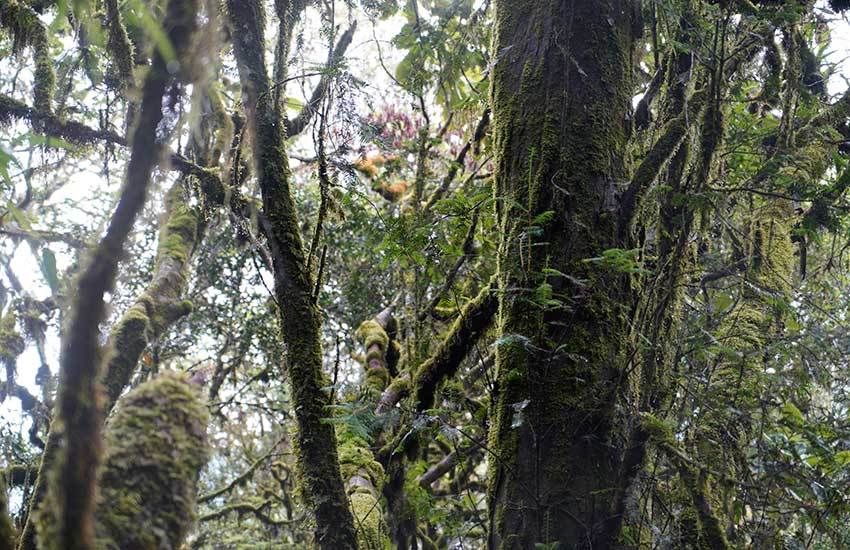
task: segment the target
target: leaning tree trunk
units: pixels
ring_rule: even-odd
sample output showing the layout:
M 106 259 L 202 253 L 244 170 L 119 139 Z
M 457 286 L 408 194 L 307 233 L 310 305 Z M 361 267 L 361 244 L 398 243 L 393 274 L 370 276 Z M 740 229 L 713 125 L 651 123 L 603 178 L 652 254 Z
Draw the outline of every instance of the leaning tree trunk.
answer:
M 629 131 L 634 15 L 631 0 L 528 0 L 521 2 L 496 1 L 492 81 L 493 132 L 496 158 L 495 191 L 502 237 L 499 252 L 499 334 L 496 352 L 498 376 L 491 429 L 490 548 L 535 548 L 535 544 L 560 542 L 563 547 L 609 548 L 617 534 L 609 526 L 627 433 L 616 407 L 628 366 L 628 314 L 635 301 L 629 270 L 629 255 L 618 235 L 619 184 L 625 180 L 624 151 Z

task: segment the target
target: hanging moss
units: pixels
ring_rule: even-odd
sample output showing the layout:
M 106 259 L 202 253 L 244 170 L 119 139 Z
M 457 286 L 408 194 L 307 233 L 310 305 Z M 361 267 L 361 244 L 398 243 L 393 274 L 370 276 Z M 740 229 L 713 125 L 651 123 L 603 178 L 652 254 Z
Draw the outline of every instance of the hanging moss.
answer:
M 18 0 L 10 0 L 0 5 L 0 26 L 9 30 L 13 40 L 13 51 L 18 55 L 27 47 L 32 47 L 35 65 L 34 72 L 34 105 L 37 110 L 48 115 L 51 111 L 52 98 L 55 86 L 55 77 L 46 29 L 39 19 L 37 14 L 28 6 Z
M 128 35 L 122 19 L 117 0 L 106 0 L 105 4 L 108 23 L 108 45 L 112 58 L 113 67 L 118 81 L 118 89 L 125 90 L 132 88 L 135 84 L 133 71 L 134 67 L 134 49 Z
M 136 388 L 121 400 L 116 414 L 107 425 L 105 463 L 100 479 L 101 492 L 96 513 L 98 547 L 109 549 L 144 548 L 178 548 L 195 519 L 195 502 L 199 472 L 207 461 L 209 452 L 206 434 L 208 411 L 201 398 L 199 388 L 191 384 L 184 375 L 167 373 Z
M 207 92 L 216 127 L 215 138 L 210 157 L 210 166 L 216 166 L 220 161 L 222 156 L 227 151 L 234 134 L 234 125 L 233 121 L 226 111 L 220 90 L 216 84 L 210 86 Z

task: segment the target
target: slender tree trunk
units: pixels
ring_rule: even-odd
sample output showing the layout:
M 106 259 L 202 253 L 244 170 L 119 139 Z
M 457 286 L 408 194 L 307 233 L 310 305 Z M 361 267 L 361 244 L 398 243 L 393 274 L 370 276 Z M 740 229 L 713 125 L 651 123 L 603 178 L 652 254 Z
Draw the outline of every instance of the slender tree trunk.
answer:
M 264 58 L 264 6 L 260 1 L 229 0 L 228 8 L 234 51 L 242 84 L 243 96 L 263 205 L 260 224 L 272 254 L 276 300 L 282 328 L 282 338 L 287 347 L 286 363 L 298 427 L 298 452 L 301 486 L 316 517 L 316 542 L 322 549 L 341 550 L 356 547 L 355 527 L 338 462 L 337 441 L 332 424 L 324 421 L 330 401 L 328 393 L 323 388 L 328 384 L 322 372 L 321 315 L 313 293 L 315 285 L 302 242 L 295 205 L 290 188 L 291 176 L 285 151 L 285 122 L 280 104 L 275 101 Z M 289 8 L 277 10 L 285 15 Z
M 492 414 L 490 492 L 490 548 L 533 548 L 538 543 L 560 542 L 563 548 L 610 548 L 617 534 L 604 529 L 612 511 L 628 429 L 617 408 L 621 392 L 627 392 L 629 313 L 635 302 L 632 280 L 622 265 L 628 254 L 603 256 L 605 250 L 623 248 L 617 226 L 619 194 L 626 175 L 623 158 L 629 132 L 633 36 L 633 3 L 628 0 L 529 0 L 518 2 L 496 1 L 492 80 L 493 131 L 496 155 L 495 195 L 502 236 L 499 253 L 499 332 L 496 354 L 498 376 Z

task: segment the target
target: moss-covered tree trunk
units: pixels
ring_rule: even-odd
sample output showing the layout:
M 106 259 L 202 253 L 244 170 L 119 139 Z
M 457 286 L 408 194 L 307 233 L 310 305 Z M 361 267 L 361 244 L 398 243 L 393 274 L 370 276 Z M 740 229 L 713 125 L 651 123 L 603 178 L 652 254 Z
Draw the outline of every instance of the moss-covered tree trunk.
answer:
M 324 421 L 330 401 L 322 369 L 321 316 L 313 291 L 315 284 L 301 236 L 295 204 L 291 192 L 291 176 L 285 151 L 285 121 L 280 103 L 274 100 L 273 87 L 264 61 L 265 43 L 265 11 L 262 2 L 230 0 L 227 5 L 232 39 L 242 85 L 242 100 L 246 110 L 258 180 L 262 195 L 263 211 L 260 215 L 260 225 L 271 251 L 275 284 L 275 298 L 280 316 L 283 340 L 287 347 L 286 363 L 298 427 L 298 455 L 302 488 L 316 518 L 316 541 L 321 548 L 337 550 L 356 547 L 355 527 L 338 462 L 337 442 L 333 427 Z M 277 13 L 294 15 L 304 6 L 281 1 Z
M 496 159 L 495 192 L 502 235 L 499 253 L 499 333 L 496 352 L 498 376 L 491 431 L 490 544 L 492 548 L 535 548 L 535 544 L 560 542 L 563 548 L 610 548 L 618 533 L 609 528 L 628 430 L 617 406 L 629 370 L 627 318 L 635 295 L 628 267 L 630 257 L 617 233 L 619 195 L 625 178 L 624 151 L 629 134 L 634 16 L 632 1 L 550 0 L 500 1 L 496 1 L 491 95 Z

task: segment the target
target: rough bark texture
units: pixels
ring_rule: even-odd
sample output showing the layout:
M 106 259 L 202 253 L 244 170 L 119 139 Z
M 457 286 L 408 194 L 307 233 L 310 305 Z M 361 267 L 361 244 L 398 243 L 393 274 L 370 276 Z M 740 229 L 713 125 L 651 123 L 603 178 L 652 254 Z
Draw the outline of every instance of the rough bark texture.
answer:
M 621 245 L 617 238 L 618 185 L 626 179 L 622 157 L 629 130 L 633 12 L 632 1 L 528 0 L 520 2 L 496 1 L 492 82 L 493 134 L 496 158 L 495 192 L 502 237 L 499 252 L 499 338 L 496 351 L 497 377 L 490 445 L 492 451 L 489 494 L 492 548 L 532 548 L 538 543 L 559 543 L 566 548 L 610 548 L 616 535 L 603 529 L 611 513 L 626 433 L 617 415 L 618 390 L 626 373 L 627 314 L 633 302 L 629 276 L 600 261 L 587 261 Z
M 286 361 L 298 427 L 300 481 L 316 518 L 316 539 L 321 548 L 336 549 L 355 548 L 355 530 L 338 462 L 336 438 L 332 426 L 322 419 L 327 416 L 328 394 L 321 389 L 327 385 L 322 370 L 321 315 L 313 296 L 313 281 L 301 238 L 295 206 L 290 188 L 290 173 L 284 146 L 284 121 L 280 106 L 274 99 L 264 60 L 264 11 L 261 2 L 229 0 L 228 7 L 235 55 L 237 59 L 249 129 L 253 140 L 253 154 L 263 202 L 262 228 L 272 253 L 276 300 L 279 305 L 283 340 L 287 347 Z

